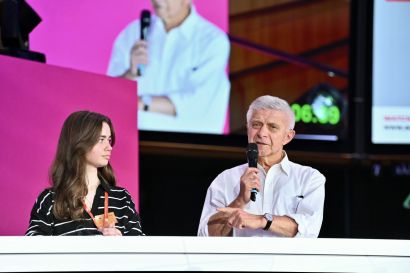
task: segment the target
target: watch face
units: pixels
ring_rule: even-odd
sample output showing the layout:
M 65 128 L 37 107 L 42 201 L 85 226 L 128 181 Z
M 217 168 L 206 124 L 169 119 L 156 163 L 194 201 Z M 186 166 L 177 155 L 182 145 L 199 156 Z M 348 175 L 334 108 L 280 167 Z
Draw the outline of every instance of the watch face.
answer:
M 265 213 L 264 216 L 265 219 L 269 221 L 272 221 L 272 215 L 267 213 Z

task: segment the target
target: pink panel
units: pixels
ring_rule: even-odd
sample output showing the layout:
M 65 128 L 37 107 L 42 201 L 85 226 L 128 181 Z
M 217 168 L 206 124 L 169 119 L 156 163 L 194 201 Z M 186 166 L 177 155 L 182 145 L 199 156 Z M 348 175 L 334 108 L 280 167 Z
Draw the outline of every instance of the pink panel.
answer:
M 30 50 L 46 53 L 47 63 L 69 67 L 92 72 L 105 74 L 107 69 L 113 43 L 116 37 L 125 26 L 140 16 L 141 9 L 152 9 L 149 0 L 75 0 L 28 0 L 28 2 L 43 20 L 30 35 Z M 199 13 L 222 29 L 227 31 L 228 21 L 228 4 L 227 0 L 210 1 L 206 0 L 194 0 L 195 4 Z
M 79 110 L 89 110 L 102 113 L 110 117 L 113 122 L 117 138 L 111 161 L 118 180 L 118 184 L 128 189 L 138 205 L 138 133 L 136 129 L 136 83 L 131 81 L 32 62 L 4 56 L 0 56 L 0 133 L 2 141 L 2 151 L 0 157 L 0 171 L 1 175 L 0 192 L 1 196 L 0 201 L 0 235 L 23 235 L 28 225 L 30 212 L 37 196 L 48 185 L 48 170 L 54 156 L 60 131 L 65 118 L 72 112 Z

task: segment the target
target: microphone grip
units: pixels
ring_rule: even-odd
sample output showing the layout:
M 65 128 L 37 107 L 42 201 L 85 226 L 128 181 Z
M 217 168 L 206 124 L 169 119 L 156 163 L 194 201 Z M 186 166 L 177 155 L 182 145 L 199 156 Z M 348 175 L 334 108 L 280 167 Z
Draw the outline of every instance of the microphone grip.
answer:
M 256 188 L 253 188 L 251 191 L 251 195 L 250 199 L 254 202 L 256 201 L 256 196 L 257 192 L 258 192 Z

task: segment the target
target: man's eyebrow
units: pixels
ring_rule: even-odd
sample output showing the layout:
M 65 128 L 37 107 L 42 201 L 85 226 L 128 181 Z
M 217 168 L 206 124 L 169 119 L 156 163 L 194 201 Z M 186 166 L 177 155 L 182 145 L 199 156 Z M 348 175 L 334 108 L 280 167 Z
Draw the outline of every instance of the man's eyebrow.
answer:
M 275 122 L 270 122 L 272 123 L 268 123 L 268 125 L 277 127 L 281 127 L 281 125 L 279 123 Z

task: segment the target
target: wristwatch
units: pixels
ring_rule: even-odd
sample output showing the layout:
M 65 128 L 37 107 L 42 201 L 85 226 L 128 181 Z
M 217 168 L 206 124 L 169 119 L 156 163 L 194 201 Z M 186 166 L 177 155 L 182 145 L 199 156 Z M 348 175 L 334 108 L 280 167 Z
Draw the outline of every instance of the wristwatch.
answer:
M 266 231 L 267 229 L 268 231 L 271 225 L 273 220 L 273 216 L 271 214 L 265 213 L 263 217 L 267 220 L 266 226 L 262 229 Z
M 148 95 L 144 95 L 141 97 L 143 104 L 143 110 L 145 111 L 149 111 L 150 106 L 151 106 L 152 101 L 152 97 Z

